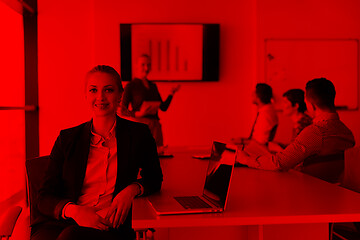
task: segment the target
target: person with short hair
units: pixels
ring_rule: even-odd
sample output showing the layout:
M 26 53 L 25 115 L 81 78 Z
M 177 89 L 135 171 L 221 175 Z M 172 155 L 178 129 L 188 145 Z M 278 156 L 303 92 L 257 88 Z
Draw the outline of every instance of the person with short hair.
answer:
M 136 74 L 134 79 L 126 85 L 120 107 L 121 115 L 127 117 L 133 118 L 133 120 L 144 123 L 148 125 L 154 137 L 160 153 L 164 150 L 162 148 L 164 144 L 163 139 L 162 127 L 159 120 L 158 111 L 153 112 L 151 109 L 142 108 L 143 103 L 146 101 L 158 101 L 160 104 L 159 109 L 166 112 L 172 100 L 173 96 L 179 89 L 180 85 L 174 87 L 168 97 L 163 101 L 155 83 L 149 81 L 147 77 L 151 70 L 151 60 L 150 56 L 146 54 L 143 54 L 137 59 Z
M 336 111 L 334 102 L 335 98 L 335 88 L 332 82 L 324 78 L 310 80 L 306 85 L 306 94 L 305 98 L 307 107 L 310 114 L 314 115 L 313 123 L 302 130 L 292 143 L 283 150 L 275 154 L 272 154 L 260 145 L 253 142 L 246 146 L 243 151 L 239 151 L 238 160 L 242 164 L 255 168 L 267 170 L 288 170 L 293 168 L 303 170 L 304 164 L 309 165 L 317 163 L 316 157 L 329 156 L 343 153 L 347 149 L 352 147 L 356 144 L 352 133 L 339 118 L 338 114 Z M 324 157 L 321 161 L 330 161 L 330 158 Z
M 61 131 L 54 145 L 50 155 L 50 162 L 43 185 L 40 189 L 36 205 L 41 214 L 35 216 L 31 231 L 31 240 L 73 240 L 77 239 L 106 240 L 134 239 L 135 235 L 131 226 L 132 218 L 132 204 L 134 197 L 151 194 L 160 190 L 163 178 L 155 142 L 147 125 L 126 120 L 117 116 L 116 113 L 123 91 L 120 75 L 112 67 L 104 65 L 98 65 L 88 72 L 86 76 L 85 93 L 86 100 L 92 112 L 92 119 L 78 126 Z
M 269 141 L 272 141 L 275 135 L 278 122 L 278 117 L 275 109 L 272 103 L 273 96 L 272 89 L 268 84 L 262 83 L 258 83 L 253 94 L 253 102 L 257 107 L 257 113 L 252 127 L 248 138 L 239 137 L 237 138 L 233 138 L 232 141 L 236 144 L 245 144 L 249 142 L 249 140 L 253 140 L 262 145 L 267 145 Z
M 293 141 L 296 137 L 303 129 L 311 124 L 312 124 L 312 119 L 309 115 L 305 113 L 307 109 L 305 101 L 305 94 L 303 90 L 299 89 L 290 89 L 283 94 L 282 107 L 284 115 L 289 116 L 291 119 L 293 123 L 292 137 L 291 141 Z

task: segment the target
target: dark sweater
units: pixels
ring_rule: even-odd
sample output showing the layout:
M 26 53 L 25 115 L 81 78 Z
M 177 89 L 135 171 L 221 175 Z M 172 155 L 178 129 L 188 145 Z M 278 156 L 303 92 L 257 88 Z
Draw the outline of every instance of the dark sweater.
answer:
M 160 108 L 161 111 L 166 111 L 170 104 L 173 96 L 169 95 L 165 101 L 162 101 L 162 99 L 155 83 L 149 81 L 149 88 L 146 88 L 140 79 L 135 78 L 131 82 L 126 85 L 122 99 L 121 106 L 121 113 L 125 116 L 135 117 L 135 112 L 140 110 L 141 106 L 144 101 L 161 101 Z M 144 117 L 159 119 L 157 112 L 155 115 L 149 115 Z M 130 112 L 129 107 L 131 102 L 132 109 Z

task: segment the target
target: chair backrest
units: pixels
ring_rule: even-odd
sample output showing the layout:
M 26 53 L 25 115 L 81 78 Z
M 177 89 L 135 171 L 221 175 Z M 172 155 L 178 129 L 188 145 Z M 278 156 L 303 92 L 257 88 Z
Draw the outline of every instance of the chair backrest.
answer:
M 269 135 L 268 142 L 270 142 L 274 140 L 275 136 L 277 131 L 278 125 L 275 125 L 271 130 Z
M 304 162 L 302 172 L 321 179 L 331 183 L 339 183 L 343 175 L 344 169 L 344 151 L 339 153 L 330 155 L 320 156 L 314 156 L 307 158 Z
M 360 169 L 360 147 L 355 147 L 349 149 L 345 151 L 345 158 L 344 175 L 343 180 L 341 185 L 344 187 L 349 189 L 360 193 L 360 173 L 359 175 Z
M 9 209 L 1 216 L 0 221 L 0 239 L 4 238 L 3 237 L 7 238 L 11 237 L 14 228 L 18 218 L 22 210 L 22 207 L 18 206 L 14 206 Z
M 48 218 L 41 214 L 37 208 L 37 195 L 39 190 L 43 183 L 45 176 L 45 171 L 47 170 L 50 160 L 50 156 L 43 156 L 32 159 L 26 160 L 27 181 L 28 187 L 28 197 L 30 204 L 30 224 L 33 225 L 39 222 L 43 221 Z

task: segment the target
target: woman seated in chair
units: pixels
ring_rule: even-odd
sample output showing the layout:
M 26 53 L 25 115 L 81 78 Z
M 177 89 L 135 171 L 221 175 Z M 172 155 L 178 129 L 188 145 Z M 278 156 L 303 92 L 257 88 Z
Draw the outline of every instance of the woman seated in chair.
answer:
M 290 117 L 293 123 L 292 138 L 292 142 L 300 132 L 306 127 L 311 124 L 312 124 L 312 118 L 308 115 L 305 113 L 307 109 L 306 104 L 304 100 L 304 91 L 300 89 L 291 89 L 289 90 L 283 94 L 283 112 L 285 115 Z
M 41 213 L 49 219 L 32 227 L 31 239 L 61 240 L 78 239 L 134 239 L 134 233 L 131 226 L 131 208 L 133 199 L 137 196 L 147 195 L 160 190 L 162 181 L 162 173 L 159 162 L 156 145 L 148 127 L 144 124 L 132 122 L 121 118 L 116 115 L 116 111 L 122 97 L 123 89 L 120 76 L 112 67 L 100 65 L 93 68 L 86 76 L 86 87 L 85 96 L 92 113 L 92 120 L 72 128 L 61 131 L 50 154 L 51 161 L 47 171 L 45 181 L 39 192 L 37 206 Z M 141 177 L 138 178 L 139 168 Z
M 299 89 L 290 89 L 283 94 L 282 105 L 283 114 L 291 118 L 293 125 L 291 143 L 295 139 L 298 134 L 306 127 L 312 124 L 312 118 L 305 113 L 307 109 L 305 101 L 305 94 L 303 90 Z M 272 152 L 278 152 L 283 150 L 287 145 L 283 143 L 271 142 L 269 145 L 269 150 Z

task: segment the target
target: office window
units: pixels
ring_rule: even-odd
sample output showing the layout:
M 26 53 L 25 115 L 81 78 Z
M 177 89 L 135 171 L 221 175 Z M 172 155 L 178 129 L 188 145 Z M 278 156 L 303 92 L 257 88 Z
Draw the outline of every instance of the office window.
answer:
M 0 184 L 0 201 L 8 198 L 24 189 L 25 183 L 25 112 L 23 108 L 25 105 L 25 83 L 24 60 L 24 36 L 23 19 L 22 15 L 18 13 L 0 1 L 0 81 L 1 85 L 0 90 Z

